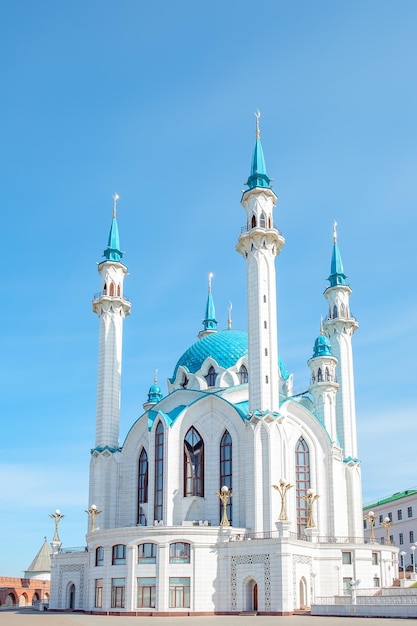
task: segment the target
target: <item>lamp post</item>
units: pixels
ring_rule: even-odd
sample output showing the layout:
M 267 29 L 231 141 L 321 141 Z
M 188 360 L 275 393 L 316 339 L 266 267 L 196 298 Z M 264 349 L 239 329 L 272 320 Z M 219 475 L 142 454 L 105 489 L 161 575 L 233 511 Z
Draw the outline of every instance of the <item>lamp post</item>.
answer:
M 375 515 L 373 511 L 370 511 L 367 516 L 366 515 L 364 519 L 369 523 L 370 527 L 370 542 L 375 544 L 376 540 L 374 531 L 375 523 Z
M 404 580 L 406 576 L 405 567 L 405 563 L 406 551 L 402 551 L 401 550 L 400 555 L 402 558 L 403 577 Z
M 91 508 L 85 511 L 89 516 L 91 520 L 91 527 L 90 532 L 94 532 L 95 530 L 95 520 L 98 515 L 102 513 L 102 511 L 97 509 L 97 505 L 93 504 L 89 507 Z
M 386 531 L 386 542 L 385 540 L 386 545 L 391 545 L 390 534 L 390 529 L 393 523 L 391 519 L 389 517 L 385 517 L 384 521 L 382 523 Z
M 220 492 L 215 494 L 220 500 L 223 506 L 223 513 L 222 518 L 220 524 L 222 526 L 231 526 L 227 516 L 227 510 L 226 510 L 229 500 L 233 495 L 227 486 L 222 486 Z
M 52 554 L 54 555 L 59 553 L 60 548 L 62 544 L 59 536 L 58 529 L 60 521 L 64 518 L 64 515 L 61 515 L 60 510 L 56 508 L 55 513 L 49 515 L 50 518 L 54 520 L 55 530 L 53 538 L 51 542 Z
M 287 521 L 288 517 L 286 511 L 286 495 L 288 490 L 294 486 L 286 482 L 286 480 L 281 478 L 278 485 L 272 485 L 273 488 L 279 492 L 281 499 L 281 510 L 278 519 L 280 521 Z
M 315 528 L 315 526 L 312 509 L 314 504 L 315 500 L 319 498 L 319 495 L 314 495 L 314 493 L 312 489 L 308 489 L 306 493 L 306 495 L 301 495 L 301 498 L 303 498 L 307 504 L 308 510 L 307 528 Z
M 416 546 L 414 545 L 413 544 L 410 548 L 412 556 L 410 557 L 412 558 L 413 572 L 415 572 L 415 554 Z

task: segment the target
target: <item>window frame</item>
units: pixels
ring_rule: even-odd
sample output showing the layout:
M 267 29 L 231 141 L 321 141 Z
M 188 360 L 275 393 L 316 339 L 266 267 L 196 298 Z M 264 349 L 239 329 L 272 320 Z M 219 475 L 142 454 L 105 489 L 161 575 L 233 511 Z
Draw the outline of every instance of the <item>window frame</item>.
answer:
M 112 547 L 112 565 L 122 565 L 126 564 L 126 544 L 114 544 Z
M 138 544 L 137 559 L 138 564 L 153 564 L 157 562 L 158 544 L 151 542 L 142 542 Z M 150 554 L 148 555 L 145 553 L 148 547 L 150 547 Z M 143 554 L 140 554 L 142 550 Z
M 183 541 L 184 542 L 177 541 L 169 544 L 169 564 L 189 564 L 191 561 L 191 544 L 187 542 Z

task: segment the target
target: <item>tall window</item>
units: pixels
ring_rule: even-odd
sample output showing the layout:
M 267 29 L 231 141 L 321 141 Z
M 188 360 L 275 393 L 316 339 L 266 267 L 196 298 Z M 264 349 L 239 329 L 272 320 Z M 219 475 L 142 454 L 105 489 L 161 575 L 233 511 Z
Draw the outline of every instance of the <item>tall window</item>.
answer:
M 190 577 L 170 577 L 169 582 L 169 608 L 190 608 Z
M 402 510 L 400 509 L 401 510 L 397 510 L 397 519 L 398 521 L 402 520 Z
M 102 599 L 103 583 L 103 579 L 96 579 L 95 582 L 95 607 L 100 608 L 102 607 Z
M 153 543 L 143 543 L 138 545 L 138 563 L 146 564 L 147 563 L 156 563 L 157 545 Z
M 227 486 L 232 492 L 232 439 L 228 431 L 225 431 L 220 443 L 220 483 L 219 490 L 223 486 Z M 232 498 L 230 498 L 226 507 L 226 511 L 229 522 L 232 524 Z M 220 501 L 220 521 L 223 514 L 223 506 Z
M 118 544 L 113 546 L 112 551 L 112 564 L 115 565 L 125 564 L 126 562 L 126 545 L 122 544 Z
M 101 545 L 100 547 L 96 548 L 95 565 L 98 566 L 103 566 L 104 564 L 104 549 Z
M 297 526 L 298 537 L 303 538 L 303 532 L 307 525 L 308 513 L 308 507 L 306 501 L 302 498 L 310 487 L 310 468 L 309 449 L 304 439 L 301 436 L 296 445 L 295 452 L 296 487 Z
M 264 212 L 262 210 L 260 218 L 260 226 L 261 228 L 265 228 L 266 226 L 266 217 Z
M 148 502 L 148 459 L 147 454 L 145 449 L 142 449 L 139 459 L 138 474 L 138 506 L 137 523 L 141 525 L 146 526 L 147 522 L 143 509 L 141 505 Z
M 160 421 L 156 427 L 155 436 L 155 477 L 154 500 L 154 519 L 159 521 L 163 519 L 163 473 L 164 451 L 164 431 L 162 423 Z
M 409 518 L 413 516 L 412 508 L 410 505 L 407 510 L 407 515 Z
M 137 580 L 137 608 L 156 608 L 156 578 L 152 577 L 139 577 Z
M 215 386 L 216 378 L 216 372 L 213 366 L 210 366 L 210 367 L 206 376 L 205 377 L 208 387 L 213 387 Z
M 171 564 L 182 563 L 190 563 L 190 544 L 185 542 L 176 542 L 170 544 L 169 557 L 169 561 Z
M 247 368 L 243 365 L 242 365 L 239 370 L 238 377 L 239 383 L 242 384 L 247 383 L 248 381 L 248 373 Z
M 112 578 L 111 605 L 112 608 L 124 608 L 125 604 L 125 578 Z
M 197 496 L 204 497 L 204 443 L 197 430 L 191 426 L 186 435 L 184 441 L 184 496 Z

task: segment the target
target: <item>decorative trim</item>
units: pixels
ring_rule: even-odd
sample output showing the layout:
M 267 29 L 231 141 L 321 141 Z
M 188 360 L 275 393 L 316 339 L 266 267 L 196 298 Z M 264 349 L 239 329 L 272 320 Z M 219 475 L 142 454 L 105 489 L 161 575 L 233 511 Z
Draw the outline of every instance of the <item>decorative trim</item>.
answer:
M 231 610 L 236 613 L 237 609 L 237 565 L 264 564 L 264 577 L 265 611 L 271 611 L 271 585 L 270 562 L 270 554 L 255 554 L 251 555 L 231 556 Z
M 64 583 L 63 578 L 64 573 L 71 572 L 79 572 L 80 576 L 79 589 L 79 595 L 78 593 L 79 600 L 77 608 L 82 609 L 83 605 L 84 585 L 85 566 L 80 564 L 76 564 L 72 565 L 63 565 L 59 567 L 58 594 L 58 607 L 63 608 L 69 608 L 64 606 L 62 601 L 63 595 L 63 587 Z

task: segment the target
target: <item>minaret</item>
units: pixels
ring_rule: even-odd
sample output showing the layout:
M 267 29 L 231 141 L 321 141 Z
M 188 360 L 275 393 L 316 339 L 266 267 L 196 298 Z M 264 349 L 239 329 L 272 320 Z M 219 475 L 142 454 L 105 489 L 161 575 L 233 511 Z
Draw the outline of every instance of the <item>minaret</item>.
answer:
M 333 356 L 329 339 L 324 334 L 322 322 L 320 325 L 320 335 L 315 341 L 312 358 L 308 362 L 311 372 L 311 383 L 309 390 L 314 399 L 315 411 L 317 417 L 325 427 L 332 442 L 337 442 L 336 415 L 336 397 L 339 387 L 336 381 L 336 371 L 337 359 Z
M 275 257 L 279 254 L 285 242 L 284 236 L 273 226 L 273 211 L 277 198 L 270 185 L 271 181 L 266 172 L 264 156 L 260 140 L 259 121 L 259 110 L 256 114 L 256 139 L 252 162 L 251 173 L 246 184 L 248 188 L 243 194 L 241 202 L 246 212 L 246 227 L 239 237 L 236 249 L 247 260 L 247 307 L 248 325 L 249 409 L 250 413 L 277 412 L 279 407 L 279 382 L 276 295 Z
M 119 429 L 122 347 L 122 335 L 124 318 L 130 314 L 131 304 L 123 295 L 123 284 L 128 268 L 120 261 L 123 255 L 120 249 L 119 235 L 116 216 L 118 197 L 116 193 L 113 197 L 114 202 L 112 223 L 110 229 L 107 248 L 104 252 L 105 260 L 98 265 L 98 271 L 101 277 L 101 292 L 95 295 L 93 301 L 93 312 L 97 314 L 100 320 L 99 342 L 98 377 L 96 417 L 96 434 L 95 449 L 100 452 L 104 447 L 113 452 L 119 448 Z
M 338 437 L 345 459 L 357 459 L 356 415 L 352 347 L 352 335 L 358 327 L 358 323 L 354 317 L 350 315 L 349 300 L 352 290 L 347 284 L 337 240 L 336 222 L 335 221 L 333 236 L 334 240 L 331 263 L 331 271 L 328 280 L 330 284 L 324 291 L 324 295 L 328 302 L 328 316 L 323 329 L 325 334 L 331 342 L 332 354 L 337 358 L 338 362 L 336 369 L 337 382 L 339 383 L 339 391 L 336 397 L 336 425 Z

